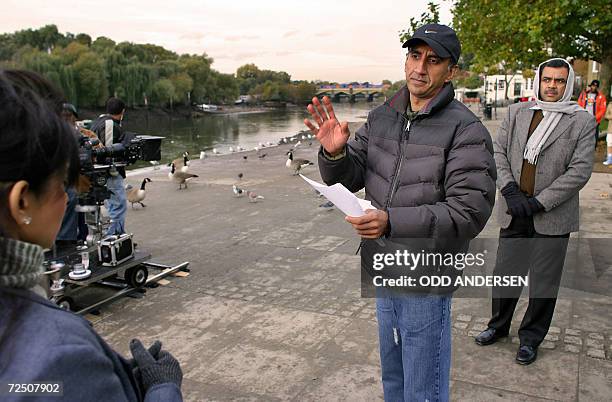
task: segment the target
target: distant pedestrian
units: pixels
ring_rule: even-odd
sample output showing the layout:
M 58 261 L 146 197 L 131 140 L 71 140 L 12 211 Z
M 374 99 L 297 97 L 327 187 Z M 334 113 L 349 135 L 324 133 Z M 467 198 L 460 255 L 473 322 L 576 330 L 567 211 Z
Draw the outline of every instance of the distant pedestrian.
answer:
M 606 111 L 606 104 L 607 104 L 605 95 L 599 90 L 600 80 L 594 80 L 590 83 L 589 87 L 582 91 L 578 99 L 578 104 L 587 110 L 592 115 L 596 117 L 597 125 L 595 135 L 596 143 L 599 138 L 599 126 L 603 118 Z
M 608 104 L 605 115 L 605 118 L 608 122 L 606 139 L 607 145 L 607 157 L 603 164 L 606 165 L 612 165 L 612 125 L 611 127 L 612 121 L 612 102 Z

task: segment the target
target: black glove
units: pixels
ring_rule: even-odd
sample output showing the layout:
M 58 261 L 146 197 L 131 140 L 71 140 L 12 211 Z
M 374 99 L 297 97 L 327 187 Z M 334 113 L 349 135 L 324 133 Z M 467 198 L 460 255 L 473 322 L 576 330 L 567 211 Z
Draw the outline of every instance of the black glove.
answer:
M 147 351 L 138 339 L 133 339 L 130 343 L 130 349 L 140 373 L 141 381 L 145 394 L 152 386 L 165 383 L 175 383 L 180 389 L 183 375 L 179 363 L 170 353 L 163 351 L 159 352 L 157 358 Z
M 529 197 L 527 200 L 533 215 L 540 212 L 544 211 L 544 206 L 534 197 Z
M 511 182 L 503 188 L 501 192 L 505 199 L 508 207 L 508 211 L 512 217 L 527 217 L 533 215 L 532 209 L 525 194 L 521 192 L 516 182 Z
M 149 354 L 150 354 L 156 359 L 157 359 L 162 347 L 162 343 L 158 340 L 156 340 L 148 349 Z M 138 368 L 136 361 L 132 358 L 133 359 L 127 359 L 127 363 L 132 370 L 134 370 Z

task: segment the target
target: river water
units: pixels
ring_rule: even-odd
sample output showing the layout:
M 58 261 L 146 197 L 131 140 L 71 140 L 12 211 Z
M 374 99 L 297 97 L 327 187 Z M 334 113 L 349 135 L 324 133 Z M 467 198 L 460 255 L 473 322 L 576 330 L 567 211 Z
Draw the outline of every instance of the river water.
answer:
M 162 136 L 166 138 L 162 142 L 162 163 L 178 158 L 184 151 L 189 151 L 191 158 L 199 158 L 200 152 L 205 151 L 209 154 L 214 147 L 221 153 L 228 153 L 230 148 L 240 146 L 247 150 L 251 150 L 259 144 L 271 142 L 275 144 L 283 137 L 291 137 L 307 129 L 302 120 L 310 116 L 304 107 L 283 109 L 271 109 L 265 112 L 228 114 L 224 115 L 212 114 L 197 118 L 154 116 L 139 115 L 130 117 L 128 110 L 123 125 L 125 130 L 142 134 Z M 364 122 L 369 111 L 378 105 L 374 102 L 358 102 L 353 104 L 347 103 L 335 103 L 334 108 L 339 121 Z M 130 168 L 136 168 L 150 166 L 149 162 L 139 162 Z

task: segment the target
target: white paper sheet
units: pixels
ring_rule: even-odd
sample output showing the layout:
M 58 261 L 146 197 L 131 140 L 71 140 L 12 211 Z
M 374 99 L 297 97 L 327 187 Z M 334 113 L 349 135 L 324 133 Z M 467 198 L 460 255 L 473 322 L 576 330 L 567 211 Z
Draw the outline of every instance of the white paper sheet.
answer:
M 330 201 L 340 210 L 348 216 L 357 217 L 364 215 L 366 210 L 371 209 L 375 209 L 372 205 L 370 201 L 358 198 L 345 187 L 339 183 L 329 186 L 314 181 L 300 174 L 303 179 L 315 189 L 325 196 Z

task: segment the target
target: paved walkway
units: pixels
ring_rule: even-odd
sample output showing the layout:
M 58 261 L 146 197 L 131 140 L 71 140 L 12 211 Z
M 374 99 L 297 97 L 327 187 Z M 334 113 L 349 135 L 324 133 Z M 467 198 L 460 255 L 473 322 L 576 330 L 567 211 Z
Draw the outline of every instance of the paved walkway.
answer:
M 288 145 L 266 149 L 267 157 L 259 161 L 254 152 L 214 157 L 192 163 L 191 170 L 201 176 L 180 192 L 162 169 L 145 173 L 154 181 L 147 186 L 146 208 L 130 208 L 127 225 L 143 248 L 151 249 L 156 261 L 167 263 L 191 261 L 191 276 L 171 279 L 171 284 L 149 290 L 143 299 L 126 298 L 104 308 L 100 316 L 90 316 L 97 330 L 116 348 L 127 355 L 129 339 L 138 337 L 148 342 L 158 338 L 181 361 L 185 377 L 183 391 L 187 401 L 222 400 L 335 400 L 366 401 L 382 399 L 376 325 L 373 300 L 360 298 L 358 256 L 353 255 L 359 242 L 339 211 L 319 208 L 325 201 L 284 167 Z M 516 329 L 527 302 L 521 299 L 509 341 L 486 347 L 476 346 L 473 335 L 485 327 L 491 304 L 487 298 L 453 299 L 453 330 L 452 401 L 605 401 L 612 395 L 612 297 L 609 291 L 612 259 L 605 248 L 597 257 L 604 270 L 597 271 L 605 290 L 599 294 L 562 289 L 551 330 L 535 364 L 524 367 L 513 362 L 517 346 Z M 582 230 L 578 237 L 612 238 L 611 200 L 606 194 L 612 190 L 612 175 L 595 174 L 581 195 Z M 262 194 L 266 198 L 257 204 L 233 197 L 231 188 L 240 172 L 244 174 L 239 186 Z M 315 160 L 315 145 L 297 149 L 296 156 Z M 493 218 L 481 236 L 496 237 L 499 228 Z M 304 170 L 312 179 L 320 179 L 316 166 Z M 585 266 L 593 268 L 594 253 L 586 253 Z M 144 176 L 129 176 L 128 181 L 136 185 Z M 486 122 L 494 134 L 499 122 Z

